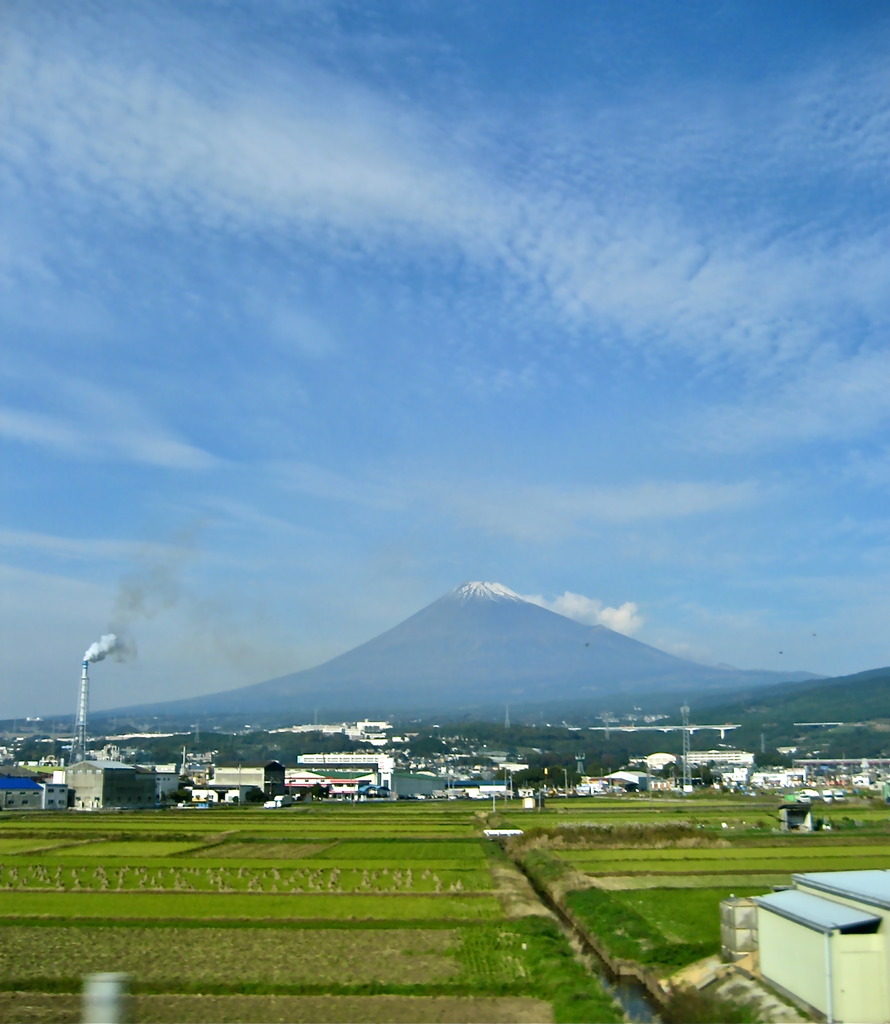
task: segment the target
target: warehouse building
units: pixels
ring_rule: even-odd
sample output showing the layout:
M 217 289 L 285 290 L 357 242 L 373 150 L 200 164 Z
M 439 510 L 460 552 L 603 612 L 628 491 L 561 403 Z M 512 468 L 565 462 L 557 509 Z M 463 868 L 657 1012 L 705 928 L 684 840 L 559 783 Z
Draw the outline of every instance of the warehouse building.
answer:
M 243 795 L 249 789 L 255 788 L 260 789 L 267 800 L 286 793 L 285 782 L 285 766 L 279 762 L 275 760 L 261 763 L 249 763 L 229 762 L 216 765 L 213 774 L 212 789 L 232 789 Z
M 149 808 L 156 806 L 156 785 L 153 771 L 123 762 L 106 760 L 94 761 L 87 760 L 75 764 L 66 769 L 66 780 L 70 789 L 74 791 L 73 806 L 78 809 L 100 809 L 109 807 L 131 809 Z
M 432 773 L 426 772 L 418 772 L 414 773 L 394 771 L 392 775 L 392 794 L 399 798 L 425 798 L 444 795 L 445 785 L 445 780 Z
M 864 870 L 794 874 L 792 888 L 756 898 L 760 969 L 764 979 L 832 1024 L 843 1022 L 873 1024 L 890 1021 L 890 941 L 890 870 Z

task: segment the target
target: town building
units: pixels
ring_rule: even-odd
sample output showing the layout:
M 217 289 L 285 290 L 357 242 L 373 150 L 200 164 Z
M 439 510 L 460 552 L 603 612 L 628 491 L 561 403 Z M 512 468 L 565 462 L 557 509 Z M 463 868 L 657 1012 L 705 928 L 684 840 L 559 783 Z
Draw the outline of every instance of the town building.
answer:
M 180 769 L 176 764 L 171 763 L 167 764 L 141 765 L 154 772 L 156 791 L 156 799 L 158 803 L 162 803 L 170 799 L 180 786 Z
M 43 792 L 41 807 L 45 810 L 67 810 L 69 798 L 69 788 L 64 779 L 64 772 L 53 772 L 52 782 L 48 779 L 42 779 L 40 783 Z M 56 774 L 63 775 L 62 779 L 55 779 Z
M 806 782 L 806 769 L 782 769 L 778 768 L 752 772 L 749 777 L 749 784 L 755 788 L 774 789 L 790 789 L 799 787 Z
M 357 797 L 362 787 L 376 786 L 378 777 L 373 768 L 363 772 L 358 768 L 351 770 L 340 770 L 333 768 L 308 769 L 300 766 L 287 766 L 285 774 L 285 780 L 288 793 L 299 799 L 311 792 L 318 786 L 329 796 L 350 798 Z
M 29 777 L 2 775 L 0 779 L 0 810 L 37 810 L 41 809 L 43 797 L 43 789 L 33 776 Z
M 376 785 L 391 788 L 392 776 L 395 766 L 395 761 L 393 757 L 385 754 L 337 753 L 326 753 L 316 754 L 307 753 L 298 756 L 297 761 L 298 765 L 323 770 L 334 768 L 338 769 L 363 767 L 367 770 L 372 769 L 377 773 Z

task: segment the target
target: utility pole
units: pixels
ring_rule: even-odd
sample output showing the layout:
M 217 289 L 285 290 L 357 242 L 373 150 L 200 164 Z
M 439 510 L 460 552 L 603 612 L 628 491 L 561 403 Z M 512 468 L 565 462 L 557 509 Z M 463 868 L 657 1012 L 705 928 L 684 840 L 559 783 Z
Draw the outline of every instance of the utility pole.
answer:
M 682 723 L 682 780 L 683 792 L 687 793 L 691 791 L 691 781 L 689 761 L 690 746 L 689 737 L 689 706 L 685 704 L 681 707 Z

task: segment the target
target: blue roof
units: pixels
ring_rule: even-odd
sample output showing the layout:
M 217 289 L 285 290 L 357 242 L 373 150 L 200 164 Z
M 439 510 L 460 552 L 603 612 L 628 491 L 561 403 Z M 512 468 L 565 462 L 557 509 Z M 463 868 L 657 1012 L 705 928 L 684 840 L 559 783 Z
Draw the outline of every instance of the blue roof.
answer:
M 875 930 L 881 921 L 880 917 L 797 889 L 781 891 L 754 899 L 758 906 L 814 930 L 826 933 L 837 931 L 843 932 L 868 929 Z
M 0 790 L 40 790 L 41 786 L 34 780 L 30 778 L 20 777 L 0 776 Z
M 877 869 L 861 870 L 818 872 L 797 874 L 792 877 L 796 884 L 810 888 L 814 888 L 827 893 L 853 899 L 890 910 L 890 871 Z

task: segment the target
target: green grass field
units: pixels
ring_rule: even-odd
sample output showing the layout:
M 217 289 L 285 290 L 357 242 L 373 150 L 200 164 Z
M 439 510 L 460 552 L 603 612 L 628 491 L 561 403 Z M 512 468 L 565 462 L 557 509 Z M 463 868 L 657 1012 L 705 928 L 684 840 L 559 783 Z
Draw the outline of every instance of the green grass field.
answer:
M 592 876 L 645 874 L 682 875 L 693 873 L 699 875 L 727 873 L 785 875 L 810 871 L 853 870 L 890 868 L 890 848 L 852 846 L 845 843 L 834 848 L 793 848 L 784 845 L 778 848 L 731 848 L 655 850 L 624 849 L 601 851 L 554 851 L 557 857 L 579 870 Z

